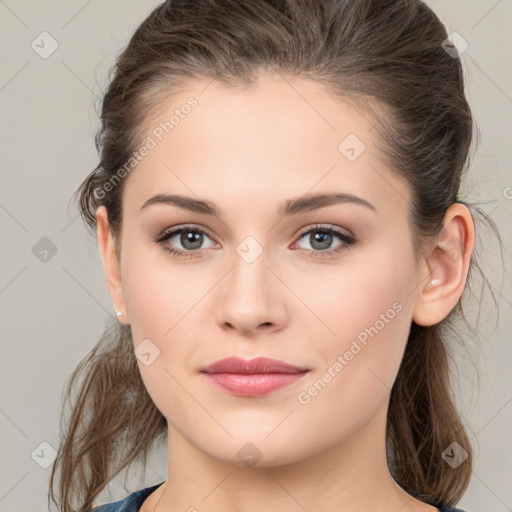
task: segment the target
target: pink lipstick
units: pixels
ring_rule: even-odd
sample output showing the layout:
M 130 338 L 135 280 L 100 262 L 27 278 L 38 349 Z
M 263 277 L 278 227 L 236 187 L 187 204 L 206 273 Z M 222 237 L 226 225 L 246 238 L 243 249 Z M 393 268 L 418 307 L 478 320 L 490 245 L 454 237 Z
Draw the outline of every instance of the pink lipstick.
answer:
M 254 397 L 265 395 L 273 391 L 292 384 L 303 378 L 308 373 L 309 369 L 289 364 L 278 360 L 261 357 L 247 361 L 237 357 L 229 357 L 218 361 L 201 369 L 209 381 L 216 386 L 235 395 Z

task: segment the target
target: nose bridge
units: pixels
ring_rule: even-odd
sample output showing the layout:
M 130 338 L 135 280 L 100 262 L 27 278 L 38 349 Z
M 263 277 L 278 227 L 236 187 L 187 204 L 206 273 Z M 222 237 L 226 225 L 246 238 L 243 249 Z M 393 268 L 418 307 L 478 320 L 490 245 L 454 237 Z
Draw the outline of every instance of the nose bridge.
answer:
M 229 281 L 228 293 L 233 296 L 240 306 L 247 305 L 253 307 L 256 301 L 268 300 L 267 294 L 271 291 L 268 282 L 268 263 L 267 252 L 259 242 L 252 236 L 248 236 L 235 247 L 235 253 L 233 257 L 233 267 Z
M 254 236 L 246 236 L 235 248 L 235 253 L 232 259 L 232 267 L 226 279 L 220 300 L 218 312 L 219 316 L 218 321 L 223 324 L 228 323 L 234 327 L 244 331 L 255 329 L 262 324 L 278 324 L 283 320 L 278 317 L 284 312 L 283 305 L 278 302 L 280 294 L 278 281 L 269 269 L 270 263 L 267 256 L 267 252 Z

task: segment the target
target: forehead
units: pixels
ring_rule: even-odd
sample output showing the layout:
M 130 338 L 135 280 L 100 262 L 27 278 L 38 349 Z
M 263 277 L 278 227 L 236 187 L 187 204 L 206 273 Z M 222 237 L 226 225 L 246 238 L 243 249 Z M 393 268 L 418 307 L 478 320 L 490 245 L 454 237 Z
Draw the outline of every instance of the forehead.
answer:
M 254 200 L 289 197 L 334 189 L 364 197 L 376 205 L 408 198 L 408 187 L 384 163 L 376 148 L 373 130 L 374 119 L 352 104 L 332 94 L 321 84 L 312 80 L 282 78 L 278 75 L 266 75 L 251 87 L 229 88 L 217 82 L 191 82 L 164 100 L 144 126 L 145 140 L 152 146 L 131 173 L 125 199 L 136 201 L 139 206 L 152 195 L 163 193 L 180 193 L 205 198 L 221 193 L 225 201 Z
M 143 133 L 166 139 L 169 144 L 193 136 L 202 149 L 214 145 L 219 153 L 225 146 L 219 142 L 230 140 L 243 140 L 247 152 L 254 148 L 274 150 L 281 148 L 293 148 L 295 154 L 308 155 L 312 148 L 327 150 L 337 156 L 339 143 L 350 133 L 366 143 L 371 151 L 372 127 L 374 121 L 356 104 L 333 95 L 324 85 L 312 80 L 283 78 L 274 74 L 263 75 L 255 84 L 243 87 L 227 86 L 215 81 L 210 83 L 190 82 L 167 98 L 164 96 L 160 104 L 153 109 L 151 120 L 146 122 Z M 272 151 L 272 156 L 277 156 L 283 151 Z M 192 98 L 195 103 L 193 109 L 188 105 Z M 324 147 L 318 147 L 322 140 Z

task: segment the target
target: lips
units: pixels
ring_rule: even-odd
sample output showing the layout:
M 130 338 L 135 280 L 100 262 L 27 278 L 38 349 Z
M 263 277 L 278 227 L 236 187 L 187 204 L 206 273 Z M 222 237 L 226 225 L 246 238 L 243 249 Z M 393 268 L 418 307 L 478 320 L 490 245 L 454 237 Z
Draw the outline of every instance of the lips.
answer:
M 280 373 L 286 374 L 297 373 L 302 373 L 308 370 L 307 368 L 299 367 L 279 360 L 262 357 L 257 358 L 247 361 L 237 357 L 229 357 L 217 361 L 201 369 L 202 372 L 210 374 L 221 373 L 226 373 L 252 375 L 257 374 Z
M 248 361 L 235 357 L 229 357 L 218 361 L 200 370 L 206 379 L 217 388 L 234 395 L 249 397 L 261 397 L 285 387 L 292 385 L 305 377 L 309 369 L 289 364 L 279 360 L 261 357 Z

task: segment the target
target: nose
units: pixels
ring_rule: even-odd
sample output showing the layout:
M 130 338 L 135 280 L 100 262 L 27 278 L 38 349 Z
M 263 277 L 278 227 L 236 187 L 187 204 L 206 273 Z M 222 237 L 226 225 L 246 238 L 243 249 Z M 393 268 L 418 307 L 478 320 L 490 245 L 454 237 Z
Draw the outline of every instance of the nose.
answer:
M 268 334 L 284 328 L 287 316 L 285 301 L 286 288 L 280 281 L 273 270 L 269 266 L 264 251 L 256 260 L 250 263 L 237 255 L 233 258 L 233 266 L 224 279 L 217 298 L 216 320 L 223 330 L 231 330 L 247 336 L 254 336 L 261 332 Z

